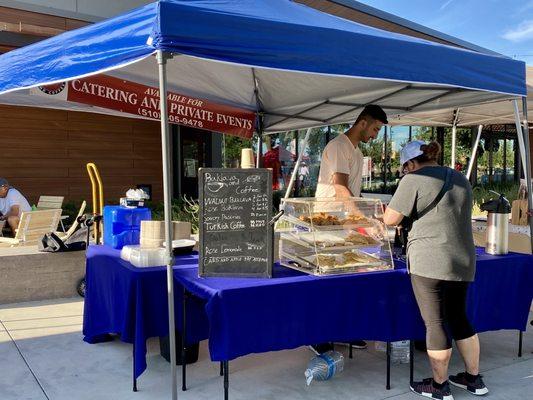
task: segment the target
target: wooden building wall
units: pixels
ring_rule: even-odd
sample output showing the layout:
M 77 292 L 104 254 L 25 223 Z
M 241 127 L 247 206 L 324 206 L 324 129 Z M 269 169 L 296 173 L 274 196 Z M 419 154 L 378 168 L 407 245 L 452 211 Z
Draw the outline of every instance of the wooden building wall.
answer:
M 86 113 L 24 107 L 0 106 L 0 176 L 7 178 L 11 185 L 21 190 L 31 203 L 36 203 L 40 195 L 60 195 L 71 201 L 91 200 L 91 187 L 86 168 L 86 162 L 95 162 L 100 172 L 104 185 L 104 195 L 107 201 L 117 202 L 127 189 L 138 184 L 152 184 L 154 200 L 162 200 L 162 181 L 160 125 L 156 122 Z

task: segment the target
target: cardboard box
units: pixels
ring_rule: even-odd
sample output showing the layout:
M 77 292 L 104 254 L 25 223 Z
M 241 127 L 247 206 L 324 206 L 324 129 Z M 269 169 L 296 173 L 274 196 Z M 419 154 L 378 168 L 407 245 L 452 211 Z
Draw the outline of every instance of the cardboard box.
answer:
M 520 226 L 509 224 L 509 235 L 508 242 L 510 252 L 514 252 L 526 254 L 533 254 L 531 248 L 531 241 L 529 231 L 529 226 Z M 482 221 L 473 221 L 473 234 L 475 245 L 481 247 L 485 247 L 486 241 L 486 222 Z

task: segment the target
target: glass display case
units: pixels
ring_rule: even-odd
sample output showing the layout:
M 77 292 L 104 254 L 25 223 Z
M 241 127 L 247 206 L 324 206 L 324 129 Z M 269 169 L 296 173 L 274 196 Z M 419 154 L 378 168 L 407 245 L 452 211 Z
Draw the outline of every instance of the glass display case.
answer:
M 387 228 L 382 221 L 383 209 L 381 201 L 377 199 L 351 198 L 292 198 L 282 200 L 283 215 L 276 224 L 276 230 L 280 235 L 279 250 L 280 264 L 315 275 L 323 275 L 378 271 L 394 268 L 390 244 L 388 240 Z

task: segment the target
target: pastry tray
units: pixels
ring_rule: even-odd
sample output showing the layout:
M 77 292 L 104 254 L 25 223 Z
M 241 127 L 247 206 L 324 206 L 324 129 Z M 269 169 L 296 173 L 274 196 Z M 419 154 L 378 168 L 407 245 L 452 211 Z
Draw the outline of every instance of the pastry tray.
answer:
M 312 232 L 284 233 L 281 234 L 280 238 L 284 240 L 288 240 L 307 248 L 313 248 L 315 247 L 321 251 L 327 251 L 344 250 L 364 248 L 374 248 L 383 246 L 383 242 L 378 240 L 373 237 L 370 237 L 375 243 L 361 244 L 356 244 L 348 242 L 336 232 Z M 333 245 L 328 246 L 323 242 L 329 242 Z
M 365 222 L 353 223 L 347 223 L 335 225 L 319 225 L 310 223 L 291 216 L 285 215 L 281 218 L 297 226 L 304 227 L 311 231 L 315 230 L 318 231 L 326 231 L 343 230 L 359 228 L 367 228 L 377 226 L 372 221 L 372 220 L 367 218 Z
M 393 269 L 393 265 L 389 265 L 385 262 L 376 258 L 376 262 L 363 262 L 331 267 L 327 266 L 317 266 L 315 263 L 316 255 L 301 257 L 290 254 L 284 252 L 280 252 L 281 259 L 281 264 L 287 267 L 315 275 L 344 274 L 366 272 L 370 272 Z M 336 258 L 339 254 L 330 254 Z M 322 252 L 321 255 L 331 255 Z

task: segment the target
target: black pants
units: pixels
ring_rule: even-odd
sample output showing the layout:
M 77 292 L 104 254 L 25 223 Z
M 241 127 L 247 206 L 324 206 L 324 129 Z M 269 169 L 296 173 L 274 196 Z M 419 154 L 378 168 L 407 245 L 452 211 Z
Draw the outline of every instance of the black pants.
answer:
M 411 281 L 414 293 L 423 319 L 426 327 L 426 342 L 428 350 L 445 350 L 451 348 L 451 343 L 450 336 L 456 341 L 468 338 L 476 334 L 468 319 L 466 313 L 466 298 L 469 282 L 447 281 L 428 278 L 415 275 L 411 275 Z

